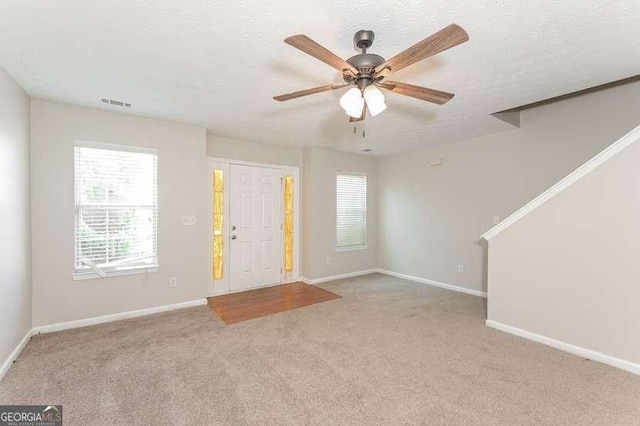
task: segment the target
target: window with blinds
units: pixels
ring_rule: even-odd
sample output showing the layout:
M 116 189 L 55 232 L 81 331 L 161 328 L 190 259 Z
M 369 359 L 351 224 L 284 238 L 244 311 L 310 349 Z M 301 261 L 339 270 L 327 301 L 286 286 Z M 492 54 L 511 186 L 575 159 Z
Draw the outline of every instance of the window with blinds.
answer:
M 75 275 L 98 275 L 103 277 L 115 272 L 157 266 L 157 220 L 158 214 L 157 191 L 157 156 L 155 150 L 93 143 L 78 143 L 75 149 Z
M 367 202 L 367 179 L 366 175 L 339 173 L 336 180 L 336 223 L 337 227 L 336 242 L 337 249 L 348 249 L 361 248 L 366 245 L 366 224 Z

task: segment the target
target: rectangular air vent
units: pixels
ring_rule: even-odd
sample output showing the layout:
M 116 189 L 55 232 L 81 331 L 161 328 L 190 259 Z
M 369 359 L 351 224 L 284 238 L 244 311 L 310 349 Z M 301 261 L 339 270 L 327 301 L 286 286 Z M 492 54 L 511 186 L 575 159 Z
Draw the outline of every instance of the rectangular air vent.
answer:
M 100 102 L 104 104 L 121 107 L 127 108 L 131 108 L 132 104 L 130 103 L 117 100 L 110 99 L 104 98 L 100 98 Z

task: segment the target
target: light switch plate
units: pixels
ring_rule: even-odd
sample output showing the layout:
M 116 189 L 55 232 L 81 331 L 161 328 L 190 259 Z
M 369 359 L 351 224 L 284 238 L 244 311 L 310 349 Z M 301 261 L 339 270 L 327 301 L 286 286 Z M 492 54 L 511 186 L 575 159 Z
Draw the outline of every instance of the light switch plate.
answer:
M 196 217 L 194 216 L 182 216 L 181 221 L 182 225 L 185 226 L 192 226 L 196 225 Z

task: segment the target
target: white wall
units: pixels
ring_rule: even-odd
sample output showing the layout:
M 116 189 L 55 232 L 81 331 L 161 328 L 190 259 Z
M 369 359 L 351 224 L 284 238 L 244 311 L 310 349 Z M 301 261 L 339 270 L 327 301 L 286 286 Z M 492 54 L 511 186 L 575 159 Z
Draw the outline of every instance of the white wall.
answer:
M 334 151 L 322 148 L 311 148 L 304 151 L 304 163 L 302 221 L 303 233 L 303 276 L 312 279 L 369 269 L 377 268 L 378 240 L 377 162 L 375 158 L 356 154 Z M 368 177 L 367 248 L 358 250 L 336 252 L 336 175 L 338 171 L 365 173 Z M 327 258 L 331 258 L 331 264 L 327 264 Z
M 640 81 L 567 100 L 523 111 L 521 115 L 521 128 L 506 132 L 381 158 L 379 162 L 380 196 L 380 266 L 385 269 L 478 290 L 486 290 L 485 265 L 486 249 L 479 236 L 493 226 L 492 219 L 495 214 L 503 219 L 640 123 Z M 443 166 L 431 167 L 429 161 L 443 157 Z M 465 273 L 457 273 L 459 263 L 465 266 Z
M 207 137 L 207 147 L 206 152 L 208 157 L 214 157 L 233 160 L 291 166 L 302 168 L 303 164 L 303 150 L 298 148 L 268 144 L 258 143 L 236 139 L 226 138 L 208 132 Z
M 37 326 L 200 299 L 206 296 L 209 263 L 208 254 L 208 180 L 206 160 L 206 132 L 204 128 L 34 99 L 31 106 L 33 271 L 33 325 Z M 92 280 L 74 281 L 72 277 L 74 264 L 74 145 L 77 139 L 158 149 L 159 223 L 158 251 L 160 268 L 158 272 Z M 181 225 L 181 215 L 196 215 L 198 225 L 187 227 Z M 178 287 L 169 288 L 168 283 L 171 276 L 178 277 Z
M 30 184 L 29 143 L 29 97 L 11 77 L 0 66 L 0 207 L 0 315 L 0 365 L 5 360 L 31 328 L 32 312 L 31 264 L 30 206 L 29 191 Z
M 489 240 L 489 280 L 488 319 L 496 322 L 631 362 L 636 364 L 636 372 L 640 374 L 640 228 L 638 222 L 640 215 L 640 142 L 636 142 Z

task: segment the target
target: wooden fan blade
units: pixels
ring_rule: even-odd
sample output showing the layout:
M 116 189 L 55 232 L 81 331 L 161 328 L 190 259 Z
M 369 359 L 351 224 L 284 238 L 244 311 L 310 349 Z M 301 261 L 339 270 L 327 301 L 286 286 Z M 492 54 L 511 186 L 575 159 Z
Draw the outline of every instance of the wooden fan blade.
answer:
M 273 97 L 274 100 L 280 101 L 284 101 L 313 94 L 326 91 L 331 90 L 342 88 L 350 85 L 348 82 L 343 84 L 330 84 L 313 88 Z
M 394 81 L 385 81 L 385 83 L 378 83 L 377 85 L 382 88 L 398 94 L 408 96 L 441 105 L 446 103 L 454 97 L 454 94 L 405 83 Z
M 456 24 L 452 24 L 398 54 L 379 66 L 375 70 L 376 74 L 387 68 L 392 72 L 396 72 L 413 64 L 443 51 L 467 41 L 469 38 L 465 30 Z
M 361 116 L 359 118 L 349 117 L 349 122 L 358 122 L 363 120 L 366 118 L 367 106 L 365 101 L 363 108 Z
M 343 73 L 348 72 L 354 75 L 354 76 L 358 74 L 358 70 L 348 63 L 333 53 L 305 35 L 300 34 L 288 37 L 284 41 L 288 44 L 327 64 Z

